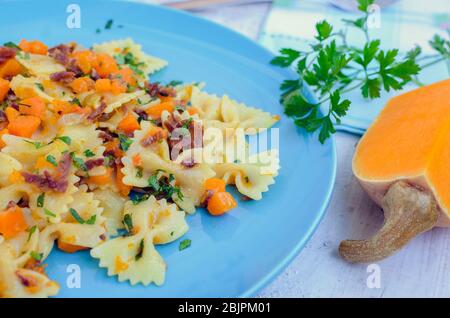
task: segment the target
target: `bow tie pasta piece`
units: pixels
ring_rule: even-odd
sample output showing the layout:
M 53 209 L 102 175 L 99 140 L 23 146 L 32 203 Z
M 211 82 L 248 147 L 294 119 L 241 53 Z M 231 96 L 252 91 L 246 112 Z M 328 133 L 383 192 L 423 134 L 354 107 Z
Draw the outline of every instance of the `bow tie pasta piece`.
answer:
M 114 111 L 114 110 L 131 101 L 136 100 L 145 95 L 146 94 L 145 90 L 140 90 L 130 93 L 123 93 L 118 95 L 114 95 L 109 93 L 107 93 L 103 95 L 105 102 L 107 106 L 105 110 L 104 109 L 104 113 L 110 113 Z
M 149 178 L 159 171 L 162 171 L 167 174 L 173 176 L 182 193 L 182 199 L 179 195 L 175 194 L 171 198 L 185 211 L 192 214 L 195 210 L 195 207 L 200 205 L 201 198 L 204 193 L 204 182 L 215 175 L 214 171 L 206 164 L 198 164 L 191 168 L 187 168 L 181 165 L 160 156 L 155 150 L 159 147 L 157 143 L 148 147 L 143 147 L 141 141 L 149 132 L 152 126 L 151 123 L 143 121 L 141 124 L 141 130 L 135 132 L 135 136 L 131 145 L 122 161 L 124 165 L 122 171 L 124 175 L 123 182 L 128 185 L 140 187 L 147 187 L 149 184 Z M 142 173 L 138 174 L 139 168 L 133 164 L 133 157 L 139 153 L 142 164 Z
M 0 152 L 0 187 L 4 187 L 10 183 L 10 177 L 12 173 L 16 171 L 20 171 L 22 168 L 22 164 L 17 160 L 11 156 L 7 154 L 3 153 Z
M 32 54 L 28 53 L 28 54 L 21 53 L 16 55 L 17 60 L 27 71 L 29 73 L 34 76 L 44 76 L 48 77 L 50 75 L 54 73 L 65 71 L 65 67 L 59 63 L 54 59 L 46 55 L 36 54 Z
M 14 260 L 11 249 L 3 242 L 0 246 L 0 297 L 18 298 L 33 297 L 41 297 L 43 298 L 56 295 L 59 290 L 58 284 L 51 280 L 46 276 L 36 271 L 22 268 L 19 268 Z
M 275 183 L 275 178 L 278 174 L 279 167 L 278 151 L 272 150 L 270 151 L 261 153 L 248 158 L 248 163 L 231 163 L 215 164 L 213 166 L 218 178 L 222 178 L 227 184 L 235 184 L 239 192 L 254 200 L 258 200 L 262 199 L 262 193 L 268 191 L 268 186 Z
M 125 204 L 124 217 L 124 222 L 127 226 L 129 232 L 129 236 L 115 238 L 106 242 L 91 250 L 91 256 L 100 260 L 100 266 L 108 269 L 108 275 L 118 275 L 119 281 L 129 280 L 132 285 L 139 283 L 147 285 L 153 282 L 157 285 L 161 285 L 164 281 L 165 277 L 166 264 L 154 247 L 154 244 L 159 244 L 168 243 L 175 240 L 185 234 L 188 229 L 188 225 L 185 221 L 185 213 L 178 210 L 174 204 L 168 204 L 166 200 L 157 200 L 152 196 L 145 201 L 141 202 L 136 205 L 129 201 Z
M 96 189 L 93 193 L 95 199 L 99 201 L 100 205 L 103 209 L 103 217 L 105 217 L 105 226 L 109 237 L 117 235 L 119 230 L 125 228 L 122 222 L 124 205 L 126 200 L 118 193 L 110 189 Z
M 225 95 L 221 97 L 203 92 L 197 86 L 192 86 L 192 92 L 190 102 L 198 111 L 199 118 L 202 119 L 206 128 L 211 127 L 224 129 L 229 128 L 257 129 L 262 128 L 268 128 L 275 124 L 279 119 L 279 116 L 268 113 L 256 108 L 250 107 L 244 104 L 231 99 Z M 249 134 L 254 134 L 256 131 L 247 130 Z
M 118 64 L 130 67 L 140 76 L 145 79 L 148 74 L 152 74 L 157 71 L 165 67 L 168 63 L 164 60 L 147 54 L 143 52 L 141 45 L 135 43 L 130 37 L 126 39 L 116 40 L 93 45 L 93 51 L 97 53 L 105 53 L 114 57 L 118 63 Z
M 39 245 L 39 229 L 36 224 L 33 231 L 25 231 L 14 237 L 4 241 L 4 244 L 7 244 L 11 251 L 13 258 L 14 258 L 14 262 L 17 267 L 23 267 L 30 261 L 34 261 L 31 253 L 38 251 Z M 23 213 L 29 215 L 31 211 L 23 211 L 27 209 L 22 209 Z M 28 216 L 27 219 L 31 219 Z
M 18 98 L 24 99 L 36 96 L 43 98 L 47 102 L 52 102 L 56 98 L 48 94 L 44 86 L 44 79 L 36 77 L 25 77 L 22 75 L 17 75 L 12 79 L 10 83 L 10 87 Z

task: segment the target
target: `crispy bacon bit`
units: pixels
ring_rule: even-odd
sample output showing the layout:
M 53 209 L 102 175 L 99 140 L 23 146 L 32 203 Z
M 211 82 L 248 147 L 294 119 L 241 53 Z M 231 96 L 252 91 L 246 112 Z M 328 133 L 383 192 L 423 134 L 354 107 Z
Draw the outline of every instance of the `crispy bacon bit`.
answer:
M 203 127 L 201 123 L 196 121 L 182 121 L 176 118 L 172 114 L 162 125 L 167 128 L 171 135 L 169 139 L 169 145 L 171 152 L 172 160 L 176 160 L 177 156 L 184 150 L 203 147 Z M 186 128 L 188 128 L 188 133 L 186 133 Z
M 114 114 L 115 113 L 111 112 L 109 113 L 105 113 L 101 114 L 97 120 L 99 122 L 104 122 L 109 120 Z
M 148 120 L 148 115 L 144 110 L 140 110 L 139 109 L 135 110 L 135 112 L 139 117 L 140 118 L 143 120 Z
M 50 75 L 50 79 L 55 82 L 57 82 L 65 84 L 70 84 L 75 78 L 75 74 L 74 72 L 66 71 L 62 71 L 60 72 L 54 73 Z
M 101 132 L 100 130 L 98 137 L 102 139 L 104 143 L 105 142 L 111 141 L 115 138 L 114 137 L 111 132 L 103 130 Z
M 26 182 L 33 184 L 39 188 L 43 190 L 53 190 L 56 192 L 64 193 L 68 187 L 68 176 L 70 171 L 71 163 L 71 158 L 69 153 L 62 154 L 62 156 L 57 168 L 57 178 L 53 177 L 48 171 L 44 171 L 43 175 L 33 174 L 26 172 L 22 172 L 22 176 L 24 177 Z
M 76 65 L 76 60 L 70 57 L 70 54 L 74 51 L 75 47 L 74 45 L 69 45 L 61 44 L 48 50 L 48 53 L 50 57 L 52 57 L 58 62 L 66 67 L 67 71 L 74 72 L 75 76 L 79 76 L 83 75 L 83 73 L 80 68 Z
M 176 96 L 176 90 L 172 87 L 166 87 L 161 85 L 157 83 L 153 83 L 147 82 L 145 85 L 145 89 L 150 96 L 152 97 L 163 96 L 163 97 L 172 96 L 172 97 Z
M 24 268 L 27 269 L 37 272 L 41 274 L 45 274 L 45 267 L 47 266 L 46 264 L 42 264 L 40 261 L 36 261 L 35 259 L 30 259 L 25 263 Z
M 16 50 L 12 48 L 1 46 L 0 47 L 0 64 L 3 63 L 9 59 L 14 58 L 16 54 Z
M 152 135 L 144 138 L 141 140 L 141 144 L 143 147 L 147 147 L 160 140 L 164 139 L 164 132 L 163 130 L 159 130 L 159 131 Z
M 92 111 L 87 118 L 89 120 L 94 121 L 98 121 L 99 117 L 100 119 L 104 111 L 107 107 L 107 104 L 103 101 L 102 101 L 99 107 Z
M 21 198 L 17 204 L 20 208 L 29 208 L 29 200 L 25 198 Z
M 245 195 L 242 195 L 241 198 L 242 201 L 249 201 L 253 200 L 253 199 Z
M 104 165 L 105 161 L 104 162 L 104 158 L 96 158 L 98 159 L 93 159 L 87 160 L 85 163 L 85 167 L 86 165 L 87 170 L 90 170 L 96 167 Z

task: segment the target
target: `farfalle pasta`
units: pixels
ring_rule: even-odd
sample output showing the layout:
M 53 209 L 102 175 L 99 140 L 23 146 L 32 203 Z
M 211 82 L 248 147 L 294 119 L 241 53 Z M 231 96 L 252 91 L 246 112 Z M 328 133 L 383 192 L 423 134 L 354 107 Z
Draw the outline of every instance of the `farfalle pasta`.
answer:
M 94 45 L 89 49 L 72 42 L 48 48 L 43 42 L 22 40 L 18 45 L 11 43 L 0 48 L 0 176 L 0 297 L 47 297 L 57 295 L 59 286 L 45 270 L 45 260 L 55 247 L 70 254 L 87 249 L 109 275 L 132 284 L 164 284 L 167 266 L 158 251 L 158 245 L 171 243 L 188 233 L 188 216 L 201 207 L 213 215 L 222 215 L 237 206 L 237 202 L 225 187 L 233 184 L 246 199 L 259 200 L 274 182 L 280 167 L 276 149 L 249 155 L 245 136 L 271 127 L 279 117 L 235 101 L 226 96 L 216 96 L 203 91 L 203 84 L 186 84 L 171 82 L 165 85 L 149 80 L 147 76 L 167 66 L 165 60 L 144 53 L 141 46 L 128 38 Z M 240 148 L 245 156 L 235 156 L 232 151 Z

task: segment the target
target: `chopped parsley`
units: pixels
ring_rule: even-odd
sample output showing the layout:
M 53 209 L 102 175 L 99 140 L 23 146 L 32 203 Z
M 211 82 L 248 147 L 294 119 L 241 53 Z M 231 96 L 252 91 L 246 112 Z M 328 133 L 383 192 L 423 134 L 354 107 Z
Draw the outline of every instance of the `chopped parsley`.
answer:
M 79 214 L 75 209 L 71 208 L 69 210 L 71 214 L 76 221 L 81 224 L 86 224 L 91 225 L 95 224 L 96 220 L 96 215 L 92 215 L 89 219 L 85 221 Z
M 37 201 L 37 207 L 38 207 L 42 208 L 44 205 L 45 197 L 45 193 L 42 193 L 38 196 Z
M 88 169 L 84 161 L 80 158 L 76 157 L 74 152 L 71 152 L 70 154 L 73 163 L 76 168 L 86 172 L 88 171 Z
M 105 29 L 109 30 L 110 29 L 112 28 L 114 20 L 113 22 L 113 19 L 109 19 L 106 23 L 105 25 Z
M 114 56 L 115 59 L 118 64 L 122 65 L 126 65 L 131 69 L 137 74 L 140 76 L 145 76 L 144 72 L 140 69 L 146 66 L 145 62 L 139 62 L 135 56 L 130 52 L 126 52 L 125 54 L 118 54 Z
M 84 224 L 85 223 L 84 219 L 80 216 L 76 210 L 72 208 L 69 209 L 69 210 L 71 214 L 76 221 L 81 224 Z
M 95 155 L 95 153 L 89 149 L 88 149 L 84 151 L 84 155 L 89 158 L 92 157 L 96 156 Z
M 58 166 L 58 162 L 57 164 L 56 159 L 54 156 L 50 155 L 49 154 L 46 158 L 46 161 L 50 163 L 54 166 L 56 166 L 54 167 Z
M 123 223 L 126 227 L 128 234 L 132 233 L 133 227 L 132 219 L 130 214 L 127 214 L 124 216 Z
M 34 149 L 39 149 L 47 145 L 48 144 L 41 143 L 43 142 L 36 141 L 22 140 L 25 141 L 27 143 L 31 144 L 36 148 Z
M 140 259 L 142 257 L 144 249 L 144 242 L 143 238 L 140 242 L 138 250 L 136 255 L 135 258 L 136 261 Z
M 41 89 L 39 90 L 44 91 L 44 88 L 42 84 L 40 83 L 35 83 L 36 87 L 38 87 L 38 89 Z
M 10 41 L 3 44 L 3 46 L 10 48 L 11 48 L 21 51 L 21 48 L 19 46 L 14 43 Z
M 142 178 L 143 176 L 143 168 L 141 167 L 137 167 L 136 178 Z
M 84 223 L 91 225 L 95 224 L 96 220 L 96 216 L 98 215 L 93 215 Z
M 46 208 L 44 208 L 44 211 L 45 215 L 52 217 L 56 217 L 56 214 L 55 214 Z
M 34 226 L 30 228 L 28 232 L 29 232 L 29 233 L 28 237 L 27 242 L 30 241 L 31 238 L 35 231 L 36 231 L 37 227 L 35 224 Z
M 119 134 L 118 137 L 119 137 L 120 147 L 123 151 L 127 151 L 133 142 L 133 140 L 129 138 L 125 135 L 123 134 Z
M 101 32 L 100 28 L 97 28 L 96 31 L 97 34 L 101 33 Z
M 190 247 L 191 245 L 191 241 L 190 239 L 186 239 L 182 241 L 181 241 L 179 245 L 179 251 L 181 251 Z
M 79 106 L 82 106 L 80 100 L 77 98 L 73 98 L 71 101 L 72 104 L 75 104 Z
M 171 87 L 177 86 L 183 84 L 183 81 L 177 80 L 173 80 L 171 81 L 166 85 L 169 86 L 173 86 Z
M 156 173 L 149 177 L 148 182 L 149 187 L 153 190 L 155 195 L 161 195 L 168 199 L 172 198 L 175 194 L 180 200 L 183 200 L 183 195 L 180 188 L 172 184 L 175 179 L 173 174 L 169 174 L 169 177 L 164 176 L 160 177 L 158 170 Z
M 39 262 L 43 259 L 43 254 L 41 253 L 39 253 L 35 251 L 31 251 L 30 254 L 31 257 L 35 260 Z
M 60 137 L 56 137 L 55 139 L 60 140 L 66 144 L 69 145 L 71 144 L 71 138 L 67 136 L 58 136 Z

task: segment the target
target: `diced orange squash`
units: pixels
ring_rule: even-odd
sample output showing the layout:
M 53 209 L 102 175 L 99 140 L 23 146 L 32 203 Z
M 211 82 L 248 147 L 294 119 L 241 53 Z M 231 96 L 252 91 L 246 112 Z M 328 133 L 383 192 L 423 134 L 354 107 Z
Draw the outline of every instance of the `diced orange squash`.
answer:
M 132 86 L 136 85 L 136 80 L 134 76 L 134 73 L 130 68 L 126 67 L 115 72 L 111 73 L 111 77 L 115 79 L 119 79 L 123 81 L 127 84 Z
M 80 246 L 67 243 L 60 240 L 58 240 L 57 243 L 58 248 L 63 251 L 67 253 L 75 253 L 75 252 L 88 249 L 87 247 Z
M 119 122 L 118 127 L 118 129 L 128 134 L 131 133 L 140 128 L 140 126 L 138 120 L 131 114 L 133 113 L 129 113 Z
M 73 90 L 76 93 L 81 93 L 86 92 L 94 88 L 95 86 L 95 82 L 91 79 L 88 77 L 80 77 L 71 82 L 69 85 Z
M 237 203 L 230 193 L 226 192 L 215 192 L 208 201 L 207 208 L 208 212 L 212 215 L 218 216 L 223 214 L 229 211 L 237 206 Z
M 224 192 L 226 191 L 226 184 L 224 180 L 219 178 L 210 178 L 206 180 L 204 185 L 205 187 L 205 191 Z
M 3 135 L 8 134 L 9 132 L 7 128 L 3 128 L 5 129 L 0 130 L 0 149 L 2 149 L 6 145 L 4 141 L 3 140 Z
M 46 55 L 48 51 L 48 47 L 43 43 L 40 41 L 34 40 L 36 41 L 28 41 L 24 39 L 19 43 L 19 47 L 25 52 L 31 53 L 35 54 Z
M 98 79 L 95 83 L 95 90 L 100 93 L 104 93 L 112 91 L 111 90 L 111 80 L 109 79 Z
M 2 234 L 5 239 L 9 239 L 14 237 L 28 228 L 26 221 L 21 208 L 17 206 L 14 206 L 0 213 L 0 234 Z
M 111 81 L 111 93 L 114 95 L 118 95 L 126 92 L 127 91 L 127 87 L 125 83 L 120 80 L 116 79 L 115 79 Z
M 168 100 L 170 101 L 165 102 L 149 107 L 146 111 L 146 113 L 154 119 L 156 119 L 160 118 L 163 111 L 167 111 L 171 113 L 174 111 L 175 107 L 175 102 L 172 100 Z
M 12 107 L 8 107 L 5 109 L 5 113 L 8 120 L 10 122 L 17 118 L 20 114 L 21 113 L 14 108 Z
M 118 166 L 116 172 L 116 184 L 119 191 L 123 196 L 128 196 L 128 195 L 130 192 L 132 187 L 123 183 L 124 174 L 123 174 L 121 170 L 124 167 Z
M 114 58 L 107 54 L 103 53 L 97 55 L 97 62 L 95 66 L 94 67 L 100 77 L 105 78 L 107 78 L 110 74 L 118 71 L 119 69 L 117 64 Z
M 71 55 L 75 60 L 77 65 L 81 70 L 84 74 L 90 74 L 93 67 L 97 66 L 97 59 L 96 55 L 93 51 L 87 50 L 83 50 L 81 51 L 76 51 L 71 54 Z
M 8 181 L 13 184 L 24 182 L 24 178 L 20 172 L 16 170 L 14 170 L 10 175 L 9 174 Z
M 5 98 L 7 95 L 10 88 L 10 84 L 9 81 L 2 78 L 0 78 L 0 102 L 2 102 Z
M 8 127 L 7 127 L 10 134 L 22 137 L 30 138 L 33 134 L 39 127 L 41 123 L 41 118 L 31 115 L 21 115 L 9 122 Z
M 7 61 L 0 65 L 0 78 L 12 77 L 17 75 L 21 73 L 23 69 L 21 65 L 17 60 L 13 58 L 14 59 L 8 59 Z
M 112 184 L 112 168 L 107 167 L 105 174 L 101 175 L 91 176 L 88 178 L 88 181 L 94 183 L 98 185 L 103 185 Z
M 43 118 L 46 106 L 45 102 L 41 97 L 37 96 L 34 97 L 22 100 L 19 105 L 19 109 L 20 113 L 27 115 L 33 115 L 42 119 Z
M 67 101 L 54 100 L 52 103 L 54 107 L 54 111 L 59 114 L 63 114 L 61 115 L 72 113 L 80 113 L 82 110 L 83 109 L 79 106 L 75 104 L 71 103 Z

